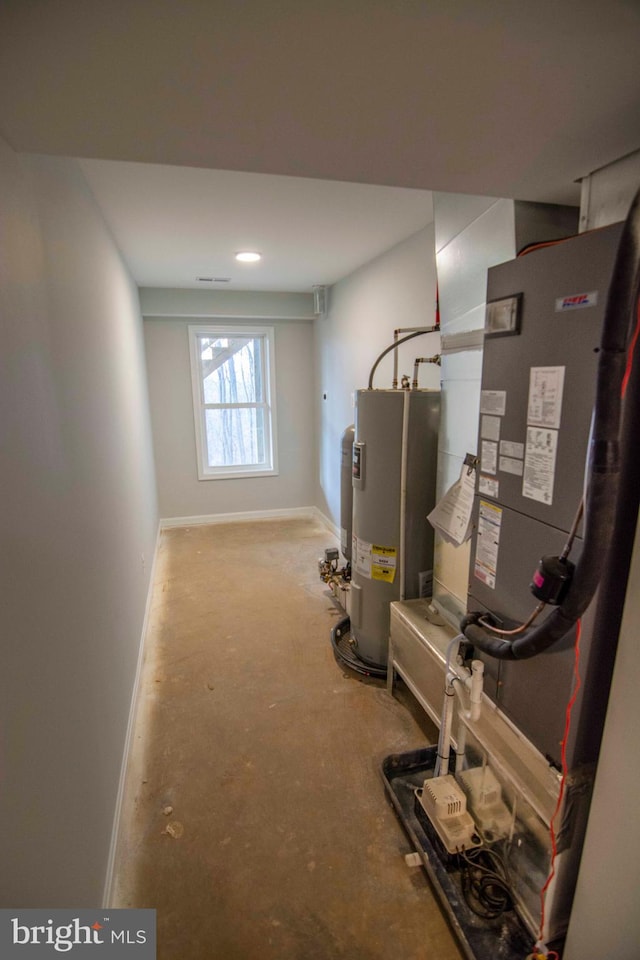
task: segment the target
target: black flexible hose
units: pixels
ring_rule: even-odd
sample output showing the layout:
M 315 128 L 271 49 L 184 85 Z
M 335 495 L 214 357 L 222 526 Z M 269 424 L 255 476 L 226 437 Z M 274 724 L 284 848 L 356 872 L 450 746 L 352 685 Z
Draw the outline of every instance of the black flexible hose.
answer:
M 368 389 L 373 389 L 373 379 L 376 369 L 383 358 L 391 351 L 395 349 L 402 344 L 414 338 L 425 334 L 439 331 L 441 327 L 435 326 L 415 331 L 394 342 L 386 348 L 377 358 L 370 372 L 368 384 Z
M 339 662 L 348 667 L 355 672 L 363 676 L 381 679 L 385 679 L 387 675 L 387 670 L 383 667 L 376 667 L 368 665 L 358 658 L 355 652 L 346 653 L 339 647 L 339 639 L 350 630 L 350 618 L 347 616 L 339 621 L 332 627 L 330 635 L 332 647 L 336 658 Z
M 460 627 L 462 633 L 479 650 L 498 659 L 515 660 L 531 658 L 550 648 L 569 632 L 588 607 L 598 587 L 612 541 L 622 463 L 626 470 L 633 453 L 628 443 L 619 451 L 621 415 L 621 388 L 624 375 L 631 320 L 634 316 L 640 276 L 640 191 L 637 192 L 625 222 L 614 265 L 601 336 L 592 437 L 589 455 L 588 497 L 584 520 L 584 544 L 566 599 L 544 621 L 511 641 L 494 635 L 477 623 L 482 613 L 472 613 L 463 618 Z M 633 410 L 628 412 L 637 422 L 638 412 Z M 632 433 L 628 429 L 624 432 L 627 437 Z

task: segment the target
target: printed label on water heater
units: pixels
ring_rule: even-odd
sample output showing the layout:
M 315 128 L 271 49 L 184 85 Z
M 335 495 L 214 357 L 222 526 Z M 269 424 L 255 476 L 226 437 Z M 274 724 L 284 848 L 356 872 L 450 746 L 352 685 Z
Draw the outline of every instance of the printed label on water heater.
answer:
M 352 543 L 352 561 L 354 570 L 359 574 L 367 579 L 371 579 L 371 544 L 362 540 L 354 535 Z
M 394 583 L 397 561 L 397 551 L 395 547 L 387 547 L 373 544 L 371 548 L 371 573 L 372 579 L 390 583 Z
M 342 527 L 341 530 L 341 538 L 340 536 L 341 544 L 341 551 L 345 556 L 347 551 L 348 541 L 348 532 L 346 528 Z

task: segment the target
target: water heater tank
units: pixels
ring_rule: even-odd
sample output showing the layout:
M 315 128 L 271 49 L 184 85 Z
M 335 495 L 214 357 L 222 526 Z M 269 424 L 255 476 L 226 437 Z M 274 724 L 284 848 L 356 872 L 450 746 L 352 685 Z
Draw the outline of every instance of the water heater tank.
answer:
M 345 559 L 350 562 L 352 555 L 352 530 L 353 496 L 352 469 L 353 445 L 355 434 L 355 425 L 350 425 L 345 430 L 341 439 L 341 473 L 340 492 L 341 536 L 341 551 Z
M 439 392 L 420 390 L 359 390 L 356 399 L 355 441 L 353 447 L 353 525 L 351 603 L 351 631 L 359 657 L 366 663 L 377 666 L 387 666 L 390 602 L 401 599 L 412 599 L 421 595 L 421 584 L 429 594 L 428 582 L 432 579 L 434 535 L 426 517 L 435 504 L 435 495 L 440 398 Z

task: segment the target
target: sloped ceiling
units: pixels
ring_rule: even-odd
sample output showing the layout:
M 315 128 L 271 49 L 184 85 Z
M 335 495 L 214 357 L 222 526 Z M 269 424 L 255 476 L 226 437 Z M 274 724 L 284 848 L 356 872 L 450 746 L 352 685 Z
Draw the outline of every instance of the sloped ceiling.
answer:
M 331 285 L 433 221 L 432 195 L 429 191 L 250 173 L 102 160 L 81 160 L 80 166 L 138 285 L 242 290 L 309 291 L 314 284 Z M 257 250 L 264 257 L 259 263 L 239 264 L 233 254 L 246 249 Z

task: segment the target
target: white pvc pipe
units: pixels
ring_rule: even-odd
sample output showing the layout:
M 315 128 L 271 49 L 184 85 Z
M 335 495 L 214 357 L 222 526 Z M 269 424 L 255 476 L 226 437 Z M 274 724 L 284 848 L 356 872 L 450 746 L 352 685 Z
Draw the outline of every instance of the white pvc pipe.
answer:
M 455 770 L 456 774 L 460 773 L 466 766 L 465 754 L 467 729 L 461 719 L 459 719 L 457 728 L 456 749 L 456 765 Z
M 480 716 L 483 687 L 484 665 L 482 661 L 473 659 L 472 664 L 472 669 L 470 689 L 470 699 L 471 703 L 470 720 L 477 721 Z
M 438 747 L 438 759 L 439 763 L 438 776 L 446 776 L 448 773 L 449 766 L 451 731 L 455 698 L 455 694 L 453 684 L 450 684 L 445 691 L 440 733 L 442 742 L 442 748 Z
M 450 641 L 447 647 L 445 663 L 445 683 L 444 698 L 440 724 L 440 728 L 436 759 L 434 770 L 434 777 L 448 773 L 449 760 L 451 725 L 455 695 L 454 686 L 450 678 L 450 669 L 451 657 L 454 646 L 462 641 L 463 637 L 460 633 Z
M 454 643 L 461 641 L 459 636 L 451 641 L 447 648 L 445 692 L 434 776 L 445 776 L 448 772 L 449 766 L 451 731 L 456 693 L 462 700 L 462 690 L 455 686 L 457 681 L 460 688 L 464 686 L 469 690 L 470 710 L 462 709 L 459 714 L 472 721 L 477 721 L 480 716 L 483 687 L 484 663 L 479 660 L 473 660 L 470 673 L 465 667 L 463 671 L 451 668 L 451 653 Z M 458 760 L 456 770 L 462 769 L 462 756 L 464 752 L 464 728 L 461 721 L 456 752 Z

